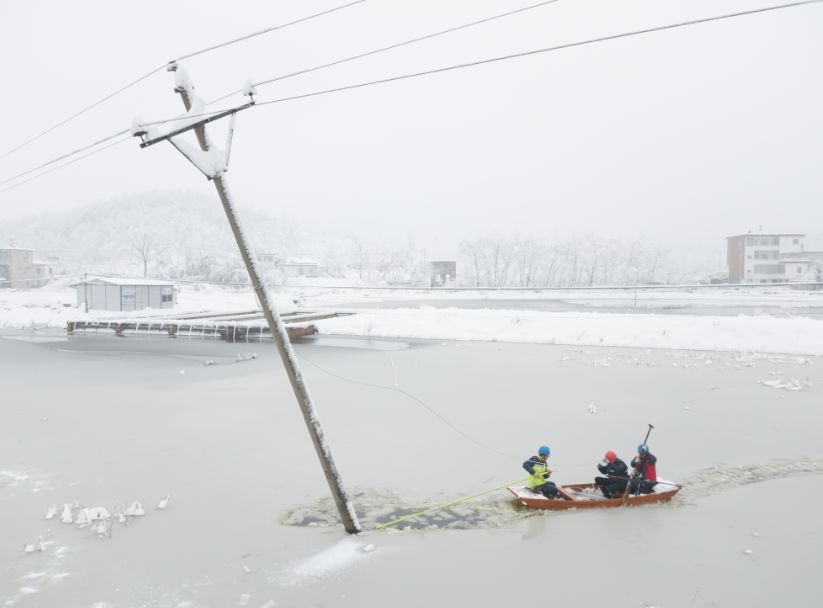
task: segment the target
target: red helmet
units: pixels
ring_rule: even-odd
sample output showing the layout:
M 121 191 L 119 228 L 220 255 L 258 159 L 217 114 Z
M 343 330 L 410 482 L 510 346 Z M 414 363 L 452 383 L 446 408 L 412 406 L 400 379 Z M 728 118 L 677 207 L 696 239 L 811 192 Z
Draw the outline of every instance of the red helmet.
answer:
M 605 455 L 605 459 L 609 462 L 613 462 L 617 457 L 616 453 L 610 450 L 611 451 L 607 451 Z

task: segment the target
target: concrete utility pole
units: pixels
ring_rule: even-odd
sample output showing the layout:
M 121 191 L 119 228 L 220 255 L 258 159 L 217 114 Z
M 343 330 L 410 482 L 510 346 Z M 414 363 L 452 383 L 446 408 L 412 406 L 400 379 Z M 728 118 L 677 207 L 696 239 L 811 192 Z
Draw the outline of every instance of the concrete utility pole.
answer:
M 351 534 L 359 533 L 361 529 L 354 509 L 344 488 L 307 387 L 305 383 L 284 324 L 257 269 L 256 262 L 234 208 L 225 175 L 230 139 L 226 149 L 227 156 L 223 165 L 216 165 L 212 175 L 206 175 L 213 181 L 250 278 L 254 291 L 265 317 L 290 381 L 346 531 Z M 175 91 L 180 94 L 187 112 L 191 110 L 197 100 L 193 85 L 186 74 L 175 64 L 171 64 L 168 69 L 177 73 Z M 201 151 L 216 153 L 205 130 L 206 121 L 202 120 L 193 127 Z M 169 141 L 199 168 L 203 170 L 180 146 L 168 137 Z

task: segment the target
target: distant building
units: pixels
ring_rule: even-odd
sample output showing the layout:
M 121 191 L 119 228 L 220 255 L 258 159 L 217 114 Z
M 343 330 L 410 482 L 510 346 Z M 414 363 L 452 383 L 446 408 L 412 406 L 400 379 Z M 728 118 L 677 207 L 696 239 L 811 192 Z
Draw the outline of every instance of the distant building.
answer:
M 443 287 L 454 286 L 457 278 L 456 267 L 456 261 L 431 261 L 429 266 L 430 284 L 431 287 Z
M 823 251 L 805 251 L 804 254 L 805 257 L 808 258 L 811 264 L 823 264 Z
M 39 287 L 47 283 L 52 276 L 59 261 L 57 258 L 49 258 L 45 261 L 38 261 L 34 259 L 34 250 L 30 249 L 19 248 L 12 245 L 6 248 L 0 248 L 0 288 L 10 288 L 19 289 Z
M 59 258 L 52 256 L 47 258 L 44 260 L 34 260 L 35 273 L 38 279 L 44 284 L 50 280 L 54 276 L 54 272 L 59 263 Z
M 255 255 L 257 263 L 263 271 L 269 271 L 273 270 L 283 277 L 318 277 L 320 274 L 320 266 L 318 262 L 310 259 L 296 259 L 282 258 L 276 254 L 272 253 L 260 253 Z
M 14 247 L 0 248 L 0 287 L 17 289 L 29 287 L 37 280 L 34 264 L 34 250 Z
M 811 268 L 810 277 L 819 282 L 823 282 L 823 251 L 807 251 L 803 253 L 809 259 Z
M 268 253 L 264 253 L 262 254 L 256 254 L 256 261 L 258 265 L 262 268 L 273 268 L 278 259 L 276 254 Z
M 783 283 L 804 279 L 810 268 L 810 260 L 804 251 L 803 242 L 805 235 L 801 234 L 745 234 L 727 237 L 727 260 L 729 271 L 729 283 Z
M 174 283 L 166 281 L 141 278 L 137 279 L 114 277 L 94 277 L 90 276 L 85 280 L 71 286 L 76 289 L 78 307 L 84 308 L 88 310 L 127 311 L 136 311 L 148 308 L 173 308 L 176 301 L 176 288 Z
M 318 277 L 320 273 L 320 266 L 318 262 L 308 259 L 288 259 L 276 261 L 275 268 L 285 277 Z

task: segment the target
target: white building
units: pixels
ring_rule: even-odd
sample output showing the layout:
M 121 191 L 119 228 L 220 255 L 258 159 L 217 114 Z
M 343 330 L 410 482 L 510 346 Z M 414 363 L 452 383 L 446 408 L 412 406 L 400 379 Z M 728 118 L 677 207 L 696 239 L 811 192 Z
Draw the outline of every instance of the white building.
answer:
M 804 252 L 804 234 L 744 234 L 727 237 L 728 254 L 727 259 L 729 271 L 729 281 L 735 283 L 783 283 L 804 279 L 810 268 L 810 261 Z
M 260 253 L 256 255 L 257 264 L 264 272 L 269 271 L 274 271 L 282 277 L 318 277 L 320 274 L 320 266 L 318 262 L 308 259 L 281 258 L 277 254 L 271 253 Z
M 318 277 L 320 273 L 320 267 L 317 261 L 309 259 L 287 259 L 278 261 L 275 266 L 278 271 L 285 277 Z
M 138 279 L 114 277 L 95 277 L 89 276 L 82 282 L 72 285 L 76 289 L 78 307 L 88 310 L 127 311 L 137 311 L 149 308 L 173 308 L 176 300 L 176 293 L 175 284 L 167 281 L 148 279 Z

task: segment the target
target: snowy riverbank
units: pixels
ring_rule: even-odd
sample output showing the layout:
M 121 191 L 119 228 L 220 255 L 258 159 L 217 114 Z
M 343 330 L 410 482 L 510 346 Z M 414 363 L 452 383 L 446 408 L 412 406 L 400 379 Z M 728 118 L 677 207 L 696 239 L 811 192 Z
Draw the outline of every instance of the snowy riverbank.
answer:
M 185 287 L 178 292 L 178 300 L 174 309 L 149 309 L 133 312 L 100 311 L 96 310 L 87 313 L 76 306 L 76 295 L 73 289 L 8 290 L 0 291 L 0 330 L 26 330 L 65 329 L 67 321 L 119 319 L 127 318 L 140 319 L 161 319 L 176 315 L 203 312 L 232 312 L 256 310 L 258 306 L 252 292 L 210 287 L 200 288 Z M 275 304 L 280 312 L 291 312 L 295 307 L 291 295 L 286 293 L 274 293 Z
M 290 285 L 287 289 L 298 296 L 303 306 L 326 306 L 352 304 L 376 304 L 384 302 L 459 301 L 488 301 L 491 305 L 502 300 L 562 302 L 571 305 L 619 308 L 624 307 L 659 309 L 683 307 L 732 308 L 736 307 L 793 309 L 823 307 L 823 290 L 752 286 L 717 287 L 711 286 L 646 286 L 619 288 L 541 289 L 463 289 L 383 288 L 347 288 L 317 285 Z
M 764 315 L 713 316 L 708 315 L 630 314 L 603 312 L 557 312 L 487 308 L 420 308 L 352 309 L 357 314 L 317 322 L 320 334 L 372 337 L 558 344 L 582 346 L 603 346 L 785 353 L 803 355 L 823 355 L 823 320 L 804 317 L 775 317 Z M 251 293 L 214 289 L 183 289 L 174 310 L 156 310 L 127 313 L 94 311 L 87 314 L 74 306 L 73 292 L 39 290 L 10 292 L 0 295 L 0 330 L 63 330 L 68 320 L 119 318 L 160 319 L 170 315 L 206 311 L 211 312 L 253 310 L 257 306 Z M 277 305 L 281 313 L 295 309 L 293 297 L 287 293 L 275 293 Z M 785 294 L 776 300 L 786 302 Z
M 683 316 L 644 314 L 630 315 L 595 313 L 550 313 L 537 311 L 440 309 L 423 308 L 415 309 L 373 310 L 349 316 L 317 322 L 320 334 L 348 335 L 387 338 L 403 337 L 428 339 L 560 344 L 586 346 L 615 346 L 701 350 L 742 351 L 823 355 L 823 321 L 805 318 L 779 318 L 763 316 Z

